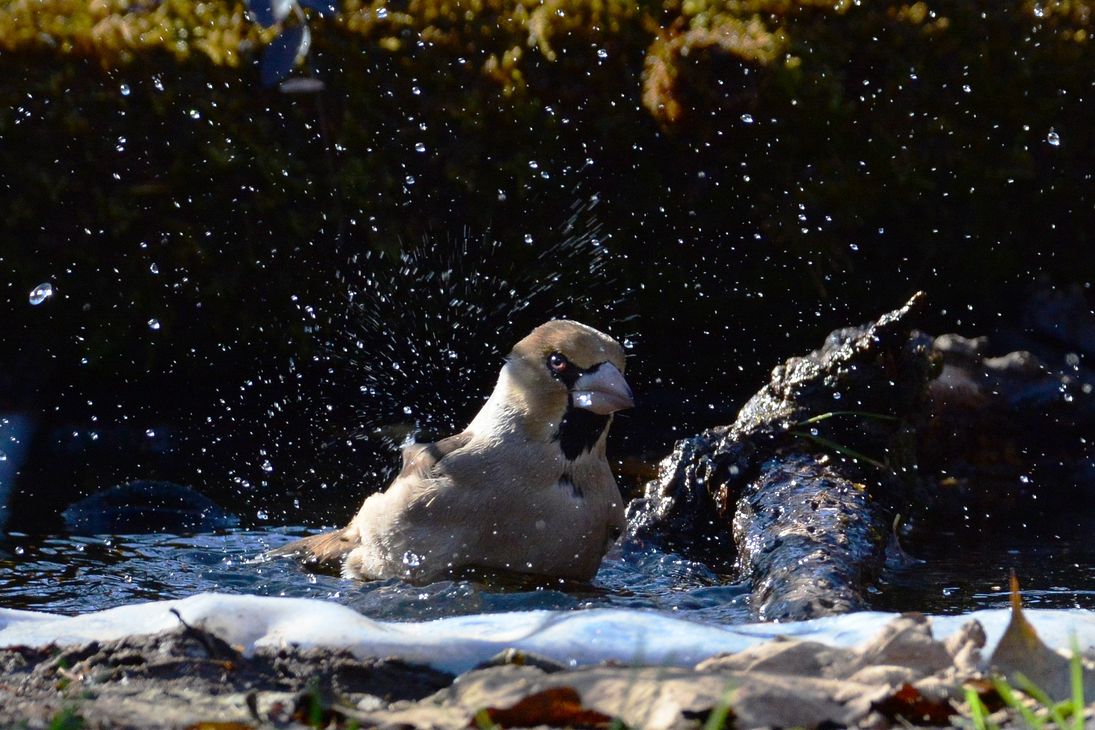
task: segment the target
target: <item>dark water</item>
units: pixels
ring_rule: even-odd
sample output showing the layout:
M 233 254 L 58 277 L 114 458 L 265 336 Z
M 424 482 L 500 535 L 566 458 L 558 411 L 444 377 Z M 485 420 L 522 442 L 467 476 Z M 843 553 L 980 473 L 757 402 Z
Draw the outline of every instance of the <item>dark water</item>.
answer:
M 402 621 L 431 619 L 449 615 L 539 609 L 580 609 L 594 607 L 654 608 L 702 621 L 737 623 L 749 621 L 747 586 L 716 574 L 702 564 L 651 548 L 623 547 L 610 552 L 593 584 L 489 585 L 468 581 L 445 581 L 417 587 L 395 580 L 365 583 L 307 571 L 290 560 L 254 562 L 253 557 L 306 532 L 297 528 L 278 528 L 267 531 L 241 530 L 185 536 L 168 535 L 11 537 L 0 545 L 0 606 L 69 614 L 113 607 L 136 601 L 181 598 L 203 591 L 317 598 L 340 602 L 374 619 Z M 1007 570 L 1014 568 L 1022 580 L 1025 603 L 1036 608 L 1095 608 L 1095 542 L 1073 533 L 1046 540 L 1014 536 L 1009 545 L 977 543 L 950 535 L 930 545 L 916 547 L 916 556 L 924 560 L 889 573 L 873 597 L 873 609 L 949 613 L 1007 606 Z
M 942 531 L 916 545 L 906 546 L 918 562 L 887 574 L 873 600 L 873 607 L 883 610 L 955 613 L 985 608 L 1003 608 L 1009 605 L 1009 576 L 1012 570 L 1019 579 L 1024 605 L 1033 608 L 1072 608 L 1095 609 L 1095 542 L 1090 539 L 1092 521 L 1085 520 L 1055 532 L 1026 532 L 1021 528 L 1014 528 L 1002 534 L 982 536 L 975 532 Z
M 270 531 L 235 530 L 216 534 L 89 537 L 57 536 L 45 537 L 13 536 L 0 545 L 0 606 L 70 614 L 108 608 L 142 600 L 180 598 L 204 591 L 329 599 L 344 604 L 372 618 L 384 620 L 423 620 L 452 615 L 538 609 L 578 609 L 592 607 L 654 608 L 684 614 L 696 619 L 732 623 L 748 620 L 746 587 L 725 581 L 702 564 L 654 550 L 614 549 L 591 585 L 486 586 L 468 581 L 444 581 L 425 586 L 413 586 L 394 579 L 365 583 L 307 571 L 291 560 L 253 562 L 264 550 L 306 533 L 300 529 L 280 528 Z

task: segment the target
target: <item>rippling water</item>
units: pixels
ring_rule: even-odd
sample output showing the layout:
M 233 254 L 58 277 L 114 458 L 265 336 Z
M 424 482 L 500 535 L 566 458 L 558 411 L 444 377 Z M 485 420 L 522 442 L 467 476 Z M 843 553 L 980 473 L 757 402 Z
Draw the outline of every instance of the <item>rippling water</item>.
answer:
M 610 553 L 592 585 L 485 585 L 469 581 L 443 581 L 424 586 L 413 586 L 396 579 L 364 583 L 310 571 L 291 560 L 252 562 L 263 551 L 308 533 L 291 527 L 259 532 L 242 530 L 188 536 L 144 535 L 97 537 L 52 536 L 46 537 L 12 536 L 0 546 L 0 606 L 61 613 L 76 613 L 113 607 L 136 601 L 186 597 L 202 591 L 322 598 L 345 604 L 370 617 L 385 620 L 421 620 L 450 615 L 536 609 L 577 609 L 591 607 L 654 608 L 717 622 L 741 622 L 749 619 L 746 589 L 742 584 L 729 583 L 701 564 L 655 550 L 619 549 Z
M 253 559 L 265 550 L 314 531 L 286 527 L 260 531 L 240 530 L 184 536 L 166 535 L 9 537 L 0 544 L 0 607 L 70 614 L 104 609 L 138 601 L 186 597 L 202 591 L 319 598 L 343 603 L 370 617 L 383 620 L 422 620 L 453 615 L 520 610 L 613 607 L 659 609 L 697 620 L 730 623 L 750 621 L 747 586 L 714 573 L 703 564 L 652 548 L 622 547 L 610 553 L 592 584 L 485 584 L 464 580 L 413 586 L 396 579 L 364 583 L 308 570 L 288 559 L 255 563 Z M 1095 543 L 1078 535 L 1005 546 L 957 545 L 949 541 L 917 550 L 920 561 L 886 577 L 872 607 L 883 610 L 952 613 L 1007 605 L 1007 570 L 1015 567 L 1022 581 L 1027 606 L 1095 609 Z

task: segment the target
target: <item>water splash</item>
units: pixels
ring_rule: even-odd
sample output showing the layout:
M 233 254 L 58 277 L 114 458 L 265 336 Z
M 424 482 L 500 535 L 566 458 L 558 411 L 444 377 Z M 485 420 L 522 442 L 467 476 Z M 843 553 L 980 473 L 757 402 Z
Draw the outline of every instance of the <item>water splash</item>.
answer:
M 50 282 L 45 282 L 38 285 L 31 290 L 28 299 L 29 303 L 33 306 L 38 306 L 53 296 L 55 290 Z
M 469 421 L 489 393 L 506 350 L 532 328 L 554 317 L 569 317 L 585 321 L 619 336 L 630 291 L 617 283 L 616 272 L 622 267 L 606 243 L 610 239 L 593 214 L 597 198 L 576 202 L 555 235 L 542 237 L 558 241 L 548 246 L 501 242 L 489 235 L 426 240 L 395 255 L 369 252 L 353 255 L 340 279 L 346 287 L 344 312 L 327 330 L 331 333 L 321 346 L 330 378 L 325 407 L 327 424 L 337 421 L 340 411 L 345 425 L 333 440 L 374 441 L 391 450 L 416 434 L 426 441 L 455 433 Z

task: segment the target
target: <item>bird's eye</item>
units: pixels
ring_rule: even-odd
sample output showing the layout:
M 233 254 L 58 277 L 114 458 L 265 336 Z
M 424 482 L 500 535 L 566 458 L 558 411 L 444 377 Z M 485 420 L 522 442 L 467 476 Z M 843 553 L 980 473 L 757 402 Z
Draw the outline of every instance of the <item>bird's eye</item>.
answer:
M 551 354 L 548 359 L 548 364 L 551 370 L 558 373 L 563 371 L 568 367 L 569 363 L 565 356 L 557 352 Z

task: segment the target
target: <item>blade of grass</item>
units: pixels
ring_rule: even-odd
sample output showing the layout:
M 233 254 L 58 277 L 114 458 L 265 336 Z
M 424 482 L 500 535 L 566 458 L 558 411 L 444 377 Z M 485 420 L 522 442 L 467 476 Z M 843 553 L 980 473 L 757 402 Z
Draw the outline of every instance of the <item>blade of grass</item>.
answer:
M 812 441 L 824 447 L 836 452 L 850 457 L 858 461 L 861 461 L 883 470 L 889 469 L 885 464 L 847 447 L 841 445 L 828 439 L 805 432 L 794 430 L 790 432 L 795 435 Z
M 1083 679 L 1083 668 L 1077 636 L 1074 632 L 1071 636 L 1070 678 L 1071 682 L 1072 706 L 1072 721 L 1073 730 L 1084 730 L 1085 703 Z
M 723 730 L 726 726 L 727 721 L 731 707 L 731 699 L 734 691 L 734 687 L 728 686 L 712 710 L 704 724 L 704 730 Z
M 1063 728 L 1067 727 L 1064 717 L 1058 705 L 1042 690 L 1025 676 L 1024 674 L 1017 672 L 1015 676 L 1017 682 L 1024 691 L 1046 707 L 1058 728 Z
M 1030 708 L 1025 705 L 1017 696 L 1009 684 L 1001 677 L 994 676 L 991 680 L 995 689 L 1007 706 L 1020 714 L 1028 726 L 1033 730 L 1039 730 L 1045 726 L 1045 722 L 1036 717 Z
M 895 421 L 901 420 L 898 417 L 890 415 L 871 412 L 853 411 L 833 411 L 820 414 L 801 421 L 795 424 L 800 426 L 814 424 L 838 416 L 853 416 L 869 418 L 878 420 Z
M 966 701 L 970 708 L 971 718 L 973 722 L 975 730 L 998 730 L 995 723 L 990 722 L 987 718 L 987 709 L 982 702 L 976 691 L 972 688 L 967 687 L 965 690 Z

